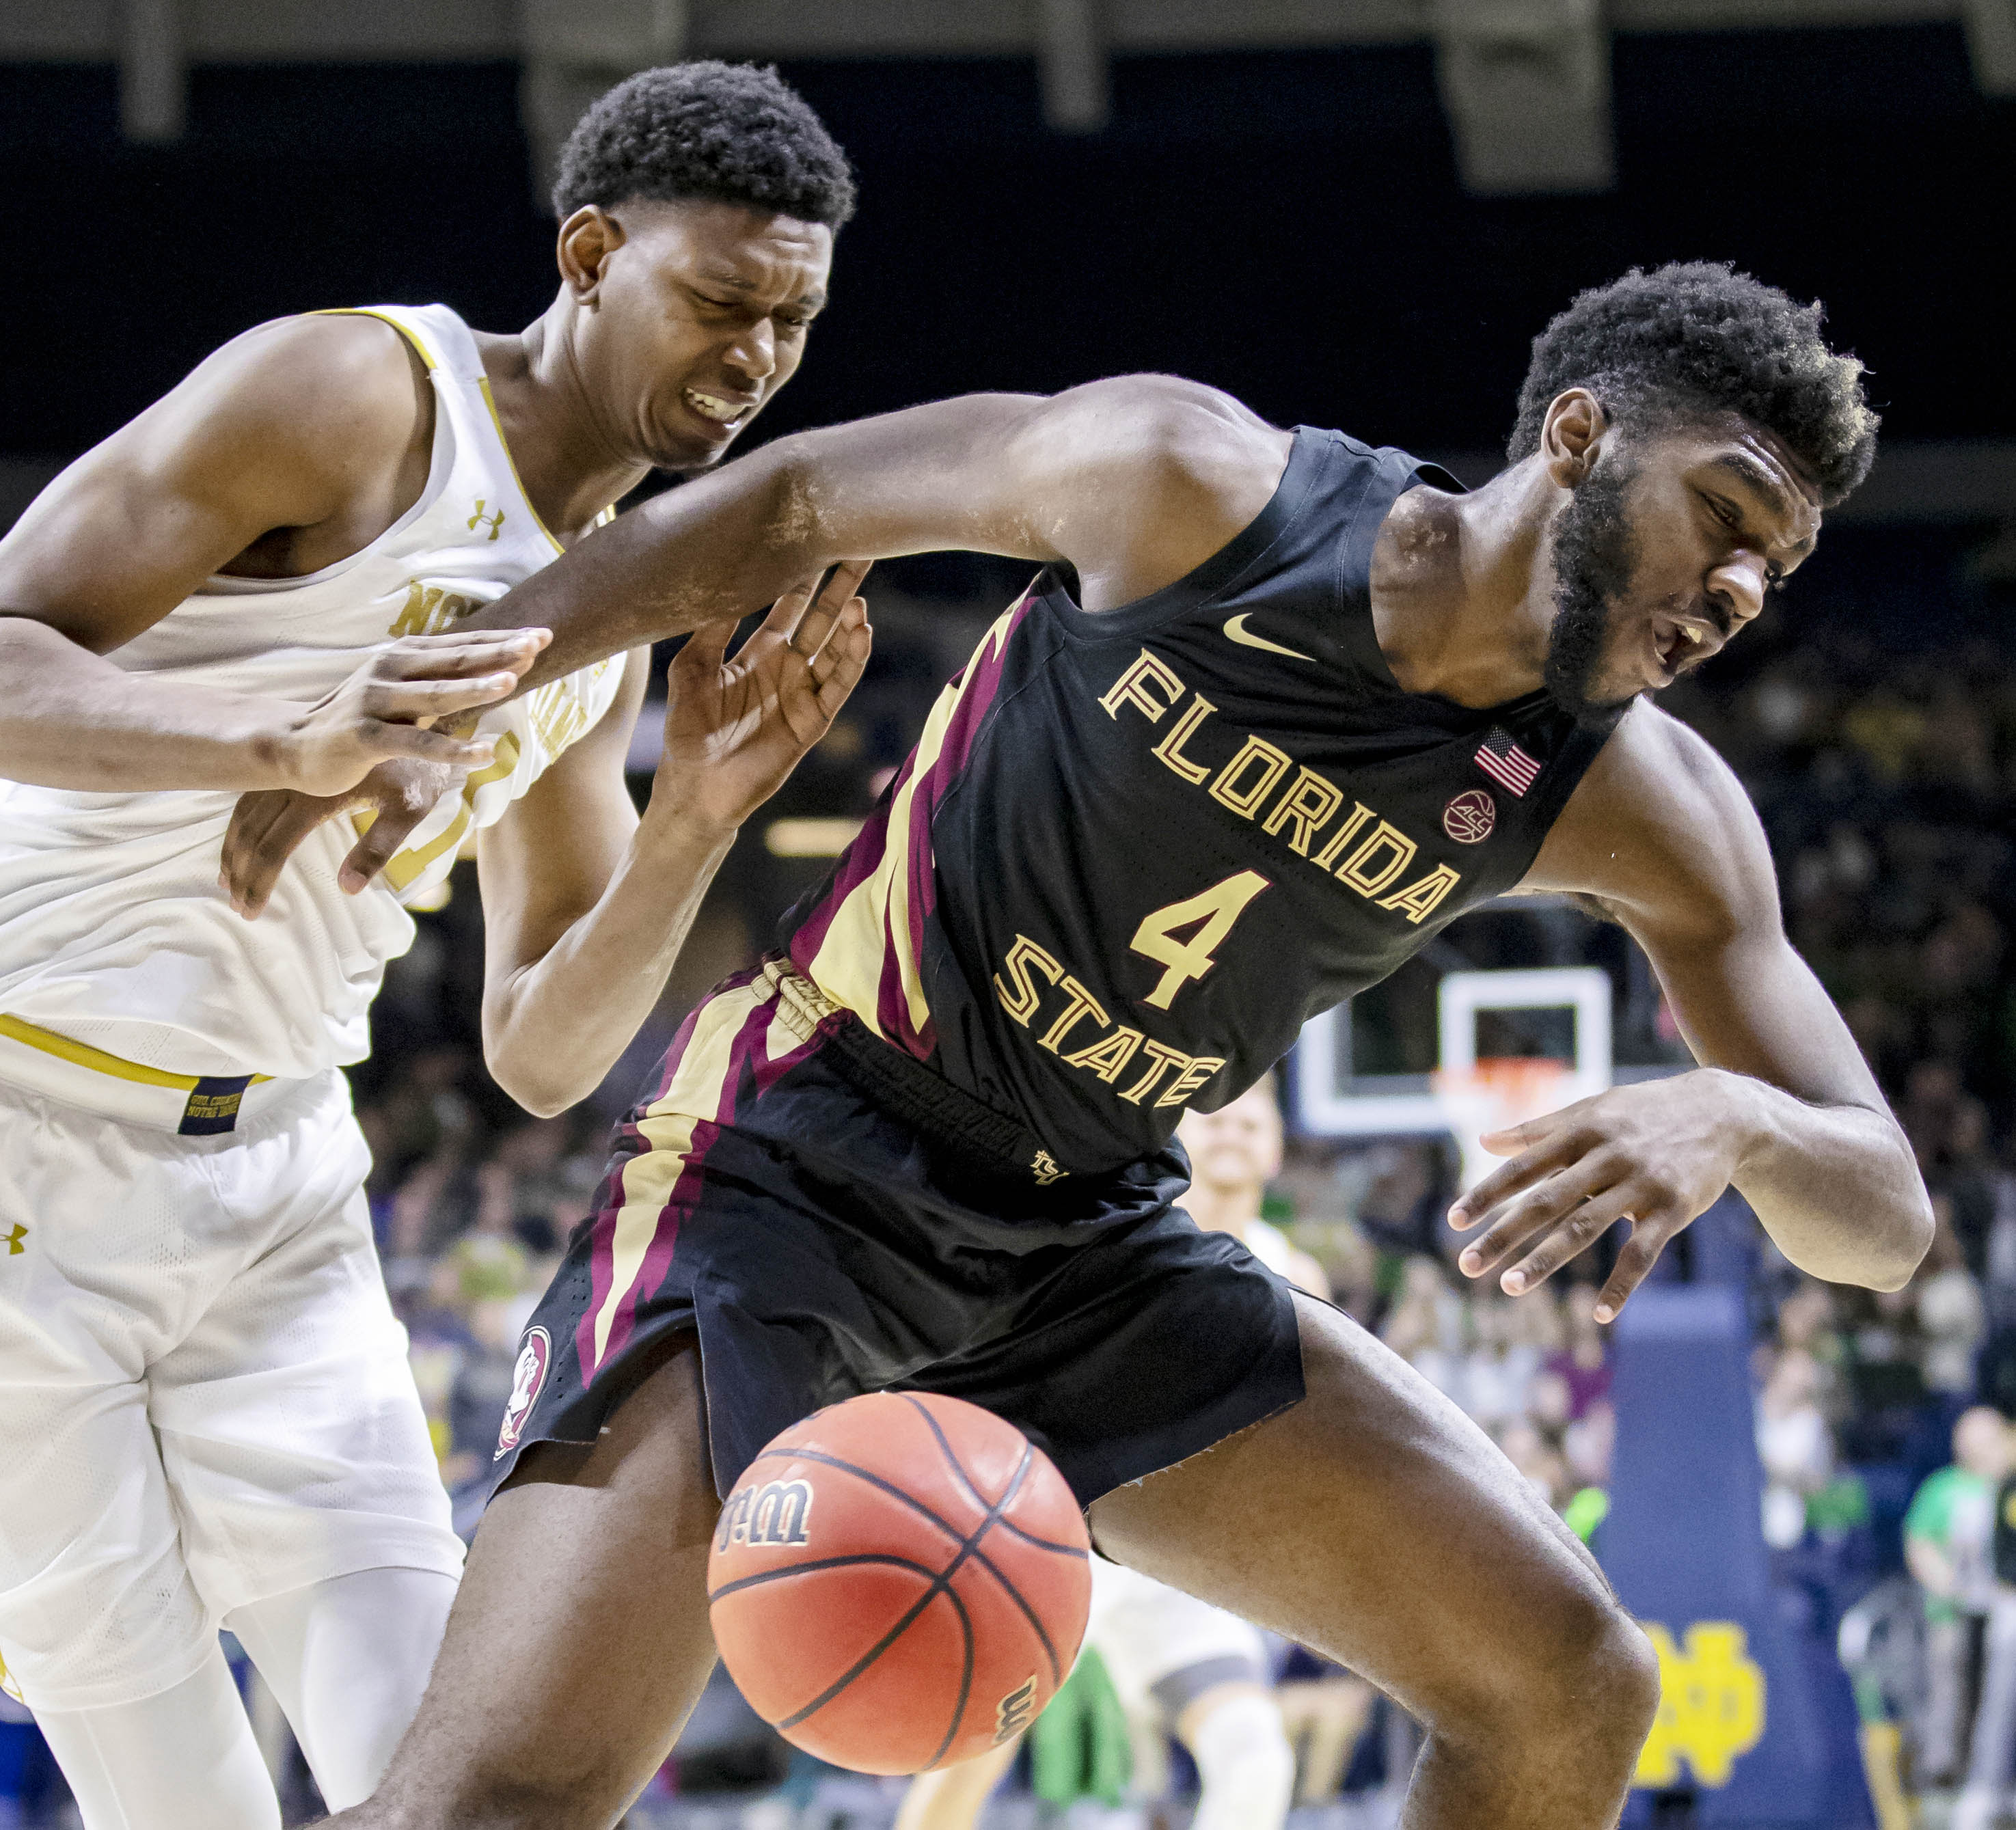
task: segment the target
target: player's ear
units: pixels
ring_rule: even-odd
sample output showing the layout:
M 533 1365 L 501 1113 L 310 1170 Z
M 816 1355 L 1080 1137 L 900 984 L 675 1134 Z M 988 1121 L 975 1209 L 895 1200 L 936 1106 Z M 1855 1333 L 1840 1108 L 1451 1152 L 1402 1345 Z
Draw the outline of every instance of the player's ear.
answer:
M 1610 427 L 1607 414 L 1600 402 L 1589 390 L 1578 387 L 1566 390 L 1550 403 L 1543 427 L 1539 446 L 1553 481 L 1563 488 L 1573 488 L 1585 478 L 1595 463 L 1602 437 Z
M 607 258 L 628 239 L 620 222 L 599 206 L 589 204 L 574 211 L 560 227 L 556 258 L 565 285 L 577 302 L 592 307 L 599 302 L 599 293 Z

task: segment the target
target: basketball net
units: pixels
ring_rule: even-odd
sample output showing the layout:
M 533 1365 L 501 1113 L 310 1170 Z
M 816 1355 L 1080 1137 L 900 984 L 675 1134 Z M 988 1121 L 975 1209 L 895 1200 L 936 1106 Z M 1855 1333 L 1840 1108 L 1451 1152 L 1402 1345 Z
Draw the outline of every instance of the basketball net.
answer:
M 1481 1147 L 1481 1137 L 1553 1111 L 1571 1102 L 1569 1090 L 1572 1076 L 1570 1064 L 1550 1057 L 1485 1057 L 1468 1066 L 1438 1069 L 1431 1077 L 1431 1089 L 1461 1151 L 1459 1192 L 1467 1191 L 1504 1160 Z

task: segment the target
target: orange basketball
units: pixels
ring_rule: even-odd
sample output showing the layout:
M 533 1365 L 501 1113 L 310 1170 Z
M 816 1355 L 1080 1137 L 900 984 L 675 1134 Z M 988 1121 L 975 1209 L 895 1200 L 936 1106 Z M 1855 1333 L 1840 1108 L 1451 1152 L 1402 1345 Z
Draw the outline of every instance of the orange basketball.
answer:
M 1087 1620 L 1090 1588 L 1088 1536 L 1073 1494 L 1051 1461 L 1012 1425 L 966 1401 L 933 1395 L 886 1392 L 864 1396 L 820 1411 L 777 1436 L 756 1458 L 725 1504 L 708 1564 L 712 1631 L 730 1674 L 752 1706 L 795 1745 L 837 1765 L 874 1774 L 905 1774 L 967 1760 L 1013 1736 L 1043 1709 L 1072 1666 Z

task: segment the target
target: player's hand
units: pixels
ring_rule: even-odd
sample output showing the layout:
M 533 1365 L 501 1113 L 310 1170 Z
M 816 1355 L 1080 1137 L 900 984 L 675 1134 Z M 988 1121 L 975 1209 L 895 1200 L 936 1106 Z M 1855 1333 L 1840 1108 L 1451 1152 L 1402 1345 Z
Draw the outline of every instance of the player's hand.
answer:
M 443 795 L 459 789 L 470 771 L 461 766 L 405 758 L 380 763 L 347 792 L 321 798 L 285 790 L 253 791 L 239 797 L 225 835 L 219 881 L 237 912 L 250 920 L 264 911 L 286 860 L 319 826 L 339 816 L 369 813 L 370 822 L 339 870 L 339 888 L 353 895 L 367 886 Z
M 1650 1270 L 1665 1244 L 1722 1194 L 1736 1174 L 1748 1138 L 1726 1074 L 1701 1069 L 1666 1079 L 1619 1087 L 1481 1139 L 1485 1149 L 1512 1158 L 1460 1198 L 1449 1211 L 1449 1223 L 1458 1230 L 1483 1230 L 1460 1254 L 1459 1268 L 1472 1277 L 1497 1273 L 1507 1295 L 1524 1295 L 1594 1242 L 1620 1219 L 1629 1219 L 1633 1230 L 1598 1299 L 1597 1320 L 1611 1320 Z
M 493 752 L 489 739 L 431 728 L 437 720 L 508 697 L 551 636 L 543 629 L 410 636 L 377 649 L 325 700 L 302 712 L 280 740 L 283 769 L 293 790 L 316 798 L 338 796 L 356 787 L 376 766 L 391 758 L 408 758 L 467 770 L 487 766 Z
M 669 668 L 664 752 L 653 785 L 653 802 L 674 814 L 725 830 L 736 827 L 774 794 L 806 752 L 825 735 L 866 667 L 873 641 L 865 602 L 855 593 L 871 562 L 849 560 L 836 567 L 822 590 L 816 575 L 786 593 L 731 659 L 726 650 L 736 624 L 733 618 L 701 625 L 693 632 Z

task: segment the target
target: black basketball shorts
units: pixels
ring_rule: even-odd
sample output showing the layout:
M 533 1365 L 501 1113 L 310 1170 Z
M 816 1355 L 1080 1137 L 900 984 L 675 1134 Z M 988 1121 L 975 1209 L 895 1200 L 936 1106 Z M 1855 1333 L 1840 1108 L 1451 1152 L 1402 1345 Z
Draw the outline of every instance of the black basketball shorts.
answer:
M 969 1400 L 1013 1421 L 1053 1457 L 1081 1502 L 1185 1459 L 1303 1396 L 1299 1342 L 1290 1288 L 1228 1235 L 1201 1230 L 1175 1203 L 1187 1185 L 1186 1162 L 1175 1148 L 1105 1175 L 1042 1179 L 1032 1139 L 829 1005 L 785 963 L 774 960 L 719 986 L 686 1021 L 643 1100 L 618 1127 L 610 1168 L 525 1334 L 496 1454 L 499 1481 L 530 1443 L 590 1443 L 670 1335 L 697 1334 L 715 1480 L 722 1497 L 771 1437 L 816 1409 L 869 1390 L 926 1390 Z

